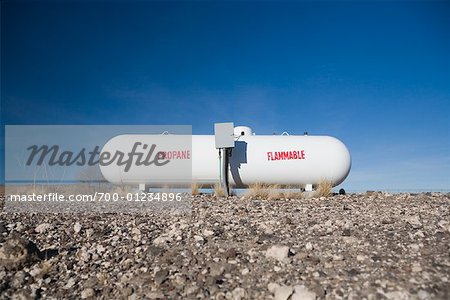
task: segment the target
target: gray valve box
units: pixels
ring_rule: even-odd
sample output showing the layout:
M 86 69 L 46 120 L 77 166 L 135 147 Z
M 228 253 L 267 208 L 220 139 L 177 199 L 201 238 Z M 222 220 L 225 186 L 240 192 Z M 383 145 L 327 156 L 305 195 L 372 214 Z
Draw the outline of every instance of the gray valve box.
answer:
M 214 125 L 215 137 L 215 145 L 216 149 L 223 148 L 234 148 L 234 125 L 231 121 L 230 123 L 215 123 Z

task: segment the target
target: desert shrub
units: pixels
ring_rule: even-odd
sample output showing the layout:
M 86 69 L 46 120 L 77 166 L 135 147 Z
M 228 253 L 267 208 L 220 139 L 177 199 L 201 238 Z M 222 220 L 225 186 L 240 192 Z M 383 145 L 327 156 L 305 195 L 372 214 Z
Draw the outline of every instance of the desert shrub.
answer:
M 304 197 L 303 192 L 299 190 L 292 187 L 288 187 L 288 188 L 284 190 L 283 194 L 284 198 L 289 199 L 300 199 Z
M 191 188 L 191 192 L 192 196 L 194 196 L 199 195 L 200 185 L 196 183 L 192 183 Z
M 270 200 L 275 200 L 283 198 L 284 195 L 283 194 L 280 190 L 280 185 L 276 184 L 274 185 L 272 185 L 266 186 L 267 194 L 268 194 L 267 198 Z
M 250 185 L 247 191 L 246 196 L 248 198 L 253 199 L 266 198 L 269 196 L 268 193 L 266 186 L 260 183 L 256 183 L 251 185 Z
M 281 189 L 281 186 L 277 184 L 271 185 L 267 185 L 259 183 L 255 183 L 255 184 L 250 185 L 248 190 L 246 194 L 246 198 L 253 199 L 265 199 L 274 200 L 283 198 L 284 196 L 280 189 Z
M 317 197 L 328 197 L 332 195 L 332 186 L 333 188 L 332 182 L 328 180 L 322 179 L 319 183 L 316 188 L 315 195 Z
M 225 196 L 225 192 L 221 185 L 218 183 L 217 182 L 214 186 L 214 195 L 217 197 L 223 197 Z
M 114 187 L 113 187 L 111 192 L 113 193 L 117 193 L 120 197 L 122 197 L 126 198 L 128 194 L 132 192 L 132 188 L 131 187 L 127 185 L 122 184 Z

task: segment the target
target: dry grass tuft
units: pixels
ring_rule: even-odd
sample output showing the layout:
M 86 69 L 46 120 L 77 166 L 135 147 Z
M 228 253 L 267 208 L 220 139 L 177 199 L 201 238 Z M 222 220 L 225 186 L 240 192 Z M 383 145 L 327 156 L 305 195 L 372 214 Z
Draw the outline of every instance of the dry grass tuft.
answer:
M 250 185 L 248 190 L 246 194 L 246 197 L 252 199 L 268 198 L 268 193 L 267 189 L 265 185 L 259 183 L 255 183 L 255 184 Z
M 302 199 L 304 196 L 303 192 L 300 190 L 292 188 L 288 188 L 290 189 L 285 190 L 283 194 L 284 198 L 289 199 Z
M 275 185 L 266 186 L 268 196 L 266 197 L 270 200 L 277 200 L 283 198 L 284 194 L 280 191 L 280 187 L 281 188 L 279 184 L 275 184 Z
M 275 200 L 283 198 L 284 196 L 280 189 L 281 189 L 280 185 L 277 184 L 273 185 L 266 185 L 259 183 L 255 183 L 257 184 L 250 185 L 248 190 L 246 194 L 246 198 L 253 199 L 262 199 Z
M 225 197 L 225 192 L 221 185 L 218 183 L 217 182 L 214 186 L 214 196 L 219 197 Z
M 123 185 L 113 187 L 112 192 L 112 193 L 116 193 L 120 196 L 122 197 L 126 197 L 128 193 L 131 193 L 131 187 L 127 185 L 121 184 Z
M 317 186 L 315 193 L 315 196 L 318 197 L 328 197 L 332 195 L 332 188 L 333 186 L 331 181 L 323 179 L 324 180 L 321 180 Z
M 191 192 L 192 196 L 196 196 L 200 194 L 199 189 L 200 191 L 201 186 L 200 185 L 196 183 L 192 183 L 191 188 Z

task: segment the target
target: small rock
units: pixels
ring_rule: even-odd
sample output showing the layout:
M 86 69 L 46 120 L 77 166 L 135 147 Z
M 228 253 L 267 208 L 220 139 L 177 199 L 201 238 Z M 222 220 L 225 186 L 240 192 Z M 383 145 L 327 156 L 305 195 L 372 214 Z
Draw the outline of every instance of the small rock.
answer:
M 41 273 L 41 270 L 38 265 L 35 265 L 29 272 L 29 273 L 32 277 L 36 277 L 37 276 Z
M 209 267 L 209 271 L 210 275 L 214 277 L 222 275 L 224 273 L 225 269 L 224 265 L 221 263 L 211 263 Z
M 350 236 L 351 234 L 351 233 L 350 229 L 347 228 L 343 230 L 342 235 L 343 236 Z
M 160 291 L 151 291 L 153 292 L 149 292 L 147 295 L 149 299 L 164 299 L 164 294 Z
M 203 235 L 206 237 L 209 237 L 214 235 L 214 231 L 206 229 L 203 231 Z
M 135 294 L 137 293 L 131 293 L 133 294 L 129 295 L 127 300 L 136 300 L 141 298 L 139 297 L 137 297 L 139 296 Z
M 26 227 L 21 223 L 23 222 L 18 222 L 15 224 L 13 224 L 14 228 L 15 231 L 20 232 Z
M 97 285 L 99 281 L 97 277 L 96 276 L 92 276 L 90 277 L 86 280 L 84 281 L 83 286 L 85 288 L 93 288 Z
M 432 297 L 427 291 L 423 290 L 419 290 L 419 292 L 417 294 L 418 299 L 423 300 L 427 300 L 432 299 Z
M 338 254 L 339 255 L 333 255 L 332 258 L 334 261 L 340 261 L 344 260 L 344 257 L 342 255 Z
M 202 243 L 204 242 L 204 238 L 202 236 L 198 235 L 194 235 L 194 240 L 197 242 Z
M 74 232 L 78 234 L 81 230 L 82 229 L 82 225 L 78 222 L 76 222 L 73 228 L 74 228 Z
M 132 236 L 132 239 L 136 241 L 140 241 L 141 239 L 141 231 L 137 228 L 133 228 L 131 232 Z
M 422 272 L 422 267 L 420 266 L 414 266 L 411 268 L 411 272 L 416 273 Z
M 195 285 L 191 285 L 193 286 L 185 287 L 184 292 L 185 290 L 186 295 L 190 295 L 194 293 L 198 290 L 198 287 Z
M 100 244 L 101 245 L 97 245 L 96 250 L 98 253 L 101 253 L 105 251 L 105 250 L 104 246 Z
M 414 229 L 418 229 L 422 228 L 422 224 L 419 216 L 413 216 L 406 219 L 407 224 L 408 222 L 412 227 Z
M 89 238 L 90 237 L 93 235 L 94 231 L 93 229 L 87 229 L 85 232 L 87 237 Z
M 169 236 L 165 234 L 163 234 L 154 239 L 152 243 L 157 246 L 162 246 L 166 244 L 171 242 L 172 240 L 173 239 Z
M 360 262 L 366 260 L 367 257 L 364 255 L 357 255 L 356 260 Z
M 64 287 L 64 289 L 69 289 L 73 287 L 76 283 L 75 279 L 73 277 L 69 278 L 69 279 Z
M 293 287 L 289 286 L 286 286 L 282 285 L 284 286 L 279 286 L 275 288 L 274 295 L 274 299 L 277 300 L 287 300 L 292 294 L 294 290 Z
M 270 293 L 275 293 L 275 291 L 279 286 L 279 284 L 271 282 L 271 283 L 268 284 L 268 289 Z
M 441 220 L 438 222 L 438 226 L 444 230 L 450 233 L 450 222 L 449 222 L 445 220 Z
M 18 237 L 11 237 L 4 243 L 0 249 L 0 265 L 4 266 L 8 269 L 18 268 L 23 264 L 29 259 L 28 243 L 25 239 Z
M 418 230 L 413 236 L 421 238 L 424 238 L 425 236 L 423 232 L 424 231 Z
M 412 251 L 417 252 L 420 250 L 420 246 L 417 244 L 410 244 L 409 247 Z
M 311 242 L 307 242 L 305 245 L 305 249 L 309 251 L 313 250 L 313 246 Z
M 39 224 L 35 229 L 35 232 L 39 233 L 43 233 L 47 231 L 47 230 L 51 228 L 51 225 L 48 223 L 41 223 L 43 224 Z
M 359 275 L 360 273 L 357 269 L 353 268 L 348 271 L 347 272 L 350 277 L 353 277 Z
M 91 256 L 85 248 L 82 248 L 77 251 L 76 256 L 82 261 L 86 262 L 90 260 Z
M 237 254 L 237 252 L 235 248 L 230 248 L 224 253 L 224 257 L 228 259 L 232 259 L 236 258 Z
M 413 273 L 417 273 L 422 271 L 422 266 L 421 268 L 420 264 L 414 264 L 411 268 L 411 270 Z
M 163 269 L 156 272 L 155 277 L 155 283 L 159 285 L 163 283 L 168 277 L 169 275 L 169 271 L 165 269 Z
M 406 291 L 400 290 L 402 291 L 395 291 L 386 293 L 385 296 L 387 299 L 398 300 L 407 300 L 411 298 L 408 292 Z
M 244 275 L 246 275 L 250 272 L 248 268 L 245 268 L 241 270 L 241 274 Z
M 22 286 L 25 282 L 25 277 L 26 275 L 24 271 L 17 271 L 19 272 L 15 273 L 11 281 L 11 286 L 15 288 L 18 288 Z
M 267 249 L 266 254 L 266 258 L 270 258 L 275 259 L 279 261 L 282 261 L 288 257 L 289 253 L 289 248 L 290 247 L 286 246 L 275 245 Z
M 88 288 L 84 289 L 81 293 L 81 297 L 82 299 L 86 299 L 94 297 L 95 293 L 93 289 L 91 288 Z
M 245 298 L 246 297 L 246 293 L 244 289 L 239 287 L 238 287 L 234 289 L 232 293 L 233 300 L 240 300 Z
M 291 300 L 314 300 L 317 298 L 316 293 L 315 293 L 311 291 L 303 285 L 296 285 L 298 286 L 294 286 L 294 293 L 291 298 Z

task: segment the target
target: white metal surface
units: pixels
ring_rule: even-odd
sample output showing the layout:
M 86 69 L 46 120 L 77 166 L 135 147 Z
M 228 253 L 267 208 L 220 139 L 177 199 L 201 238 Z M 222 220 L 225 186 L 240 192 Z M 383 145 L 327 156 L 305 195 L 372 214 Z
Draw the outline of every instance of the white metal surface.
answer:
M 234 135 L 237 136 L 245 135 L 248 136 L 253 135 L 252 129 L 250 127 L 244 126 L 238 126 L 234 127 Z
M 261 136 L 245 134 L 236 138 L 235 146 L 230 157 L 229 176 L 231 186 L 244 187 L 255 183 L 289 185 L 304 187 L 309 184 L 316 185 L 323 179 L 331 181 L 334 187 L 343 182 L 349 173 L 351 166 L 351 159 L 349 151 L 343 143 L 334 137 L 326 136 Z M 218 151 L 215 147 L 215 138 L 211 135 L 193 135 L 192 140 L 192 161 L 173 161 L 186 169 L 187 163 L 192 163 L 192 182 L 205 186 L 215 185 L 220 179 L 220 167 Z M 182 169 L 174 168 L 163 172 L 154 166 L 147 167 L 145 166 L 135 167 L 127 173 L 123 172 L 123 166 L 112 165 L 100 167 L 104 176 L 108 181 L 118 184 L 145 184 L 149 186 L 161 186 L 162 181 L 170 181 L 173 177 L 173 183 L 184 182 L 186 178 L 177 174 Z M 124 149 L 131 149 L 133 142 L 133 135 L 116 137 L 109 142 L 103 148 L 112 151 L 117 148 Z M 144 140 L 150 144 L 155 142 L 154 135 L 143 136 Z M 166 135 L 167 138 L 180 139 L 179 135 Z

